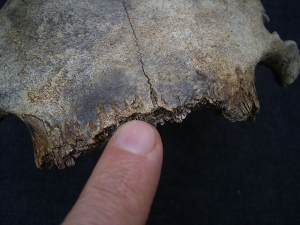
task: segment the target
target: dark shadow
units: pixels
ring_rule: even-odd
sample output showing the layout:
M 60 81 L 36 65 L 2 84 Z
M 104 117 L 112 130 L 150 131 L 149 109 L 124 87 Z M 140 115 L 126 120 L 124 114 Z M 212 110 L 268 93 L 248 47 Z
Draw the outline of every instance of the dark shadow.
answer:
M 7 1 L 8 0 L 0 0 L 0 10 L 1 10 L 3 6 L 4 6 Z

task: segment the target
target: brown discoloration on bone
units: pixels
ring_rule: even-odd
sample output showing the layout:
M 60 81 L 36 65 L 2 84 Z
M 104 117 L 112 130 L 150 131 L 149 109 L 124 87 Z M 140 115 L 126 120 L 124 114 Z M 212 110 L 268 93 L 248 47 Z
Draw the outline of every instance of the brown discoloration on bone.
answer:
M 227 107 L 225 112 L 223 113 L 225 117 L 229 118 L 231 120 L 236 121 L 240 121 L 244 120 L 244 115 L 249 115 L 248 118 L 253 121 L 259 109 L 259 103 L 256 96 L 257 96 L 254 83 L 254 68 L 250 68 L 243 72 L 238 66 L 235 72 L 239 83 L 236 86 L 234 93 L 230 99 L 228 99 L 228 103 L 229 107 Z M 231 107 L 235 103 L 235 107 Z
M 168 1 L 152 0 L 105 0 L 84 2 L 76 0 L 69 4 L 65 1 L 35 0 L 25 3 L 20 0 L 14 0 L 0 13 L 0 120 L 9 114 L 14 114 L 22 118 L 30 129 L 35 150 L 36 163 L 38 167 L 50 167 L 55 164 L 61 169 L 74 165 L 73 157 L 77 157 L 90 149 L 106 142 L 118 126 L 127 121 L 137 119 L 145 121 L 154 125 L 168 121 L 181 122 L 191 111 L 207 106 L 220 112 L 231 121 L 254 120 L 259 108 L 254 82 L 254 72 L 256 64 L 261 63 L 271 68 L 278 83 L 285 86 L 293 82 L 299 72 L 300 61 L 297 45 L 291 41 L 283 42 L 276 33 L 270 34 L 263 25 L 269 20 L 259 0 L 229 0 L 225 1 L 213 0 L 172 0 Z
M 39 164 L 41 168 L 44 167 L 51 167 L 53 164 L 53 155 L 49 152 L 48 147 L 49 146 L 48 141 L 48 136 L 46 131 L 44 122 L 41 120 L 31 115 L 27 115 L 25 114 L 22 119 L 26 124 L 31 134 L 34 146 L 36 163 L 38 166 Z

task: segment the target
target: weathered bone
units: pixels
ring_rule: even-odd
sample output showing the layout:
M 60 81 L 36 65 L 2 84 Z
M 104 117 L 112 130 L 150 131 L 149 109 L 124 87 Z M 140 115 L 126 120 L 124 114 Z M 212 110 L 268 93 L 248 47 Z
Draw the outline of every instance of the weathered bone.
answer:
M 85 151 L 106 141 L 118 126 L 128 120 L 139 119 L 155 125 L 167 121 L 181 122 L 191 110 L 207 106 L 215 108 L 232 121 L 253 120 L 259 109 L 259 105 L 254 85 L 254 67 L 259 63 L 266 65 L 274 72 L 276 81 L 283 86 L 292 83 L 299 73 L 300 60 L 297 45 L 292 41 L 282 41 L 276 33 L 270 34 L 263 25 L 269 20 L 259 0 L 171 0 L 167 1 L 155 0 L 85 0 L 35 0 L 29 1 L 13 0 L 0 11 L 0 120 L 10 114 L 17 115 L 26 123 L 31 132 L 34 146 L 37 167 L 50 167 L 55 163 L 60 169 L 74 165 L 73 157 L 77 157 Z

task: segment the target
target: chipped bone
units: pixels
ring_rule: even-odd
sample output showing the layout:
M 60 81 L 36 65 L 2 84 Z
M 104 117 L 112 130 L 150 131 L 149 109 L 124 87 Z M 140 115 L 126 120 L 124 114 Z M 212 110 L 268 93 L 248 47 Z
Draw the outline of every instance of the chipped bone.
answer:
M 181 122 L 191 110 L 199 109 L 204 106 L 212 107 L 220 112 L 231 121 L 254 120 L 259 108 L 254 82 L 254 74 L 255 66 L 260 63 L 270 68 L 275 76 L 275 80 L 279 85 L 286 86 L 292 83 L 298 75 L 300 63 L 299 53 L 296 43 L 292 41 L 282 41 L 277 33 L 270 34 L 263 25 L 269 20 L 259 0 L 230 0 L 226 1 L 210 0 L 172 0 L 168 1 L 152 0 L 117 0 L 83 1 L 75 0 L 71 2 L 60 0 L 34 0 L 30 1 L 12 0 L 0 11 L 0 120 L 11 114 L 17 115 L 26 123 L 31 133 L 35 152 L 35 159 L 38 167 L 50 167 L 54 164 L 60 168 L 70 167 L 75 164 L 73 158 L 100 144 L 105 143 L 119 125 L 130 120 L 139 119 L 155 125 L 167 121 Z

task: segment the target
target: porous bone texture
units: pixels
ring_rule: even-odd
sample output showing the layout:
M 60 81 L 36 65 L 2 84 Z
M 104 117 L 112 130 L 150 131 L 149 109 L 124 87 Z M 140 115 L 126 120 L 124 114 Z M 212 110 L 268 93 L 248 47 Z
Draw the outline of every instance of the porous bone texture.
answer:
M 276 33 L 270 34 L 263 24 L 269 20 L 259 0 L 170 0 L 166 1 L 156 0 L 34 0 L 28 1 L 12 0 L 0 11 L 0 120 L 10 114 L 18 115 L 26 124 L 31 132 L 35 153 L 37 167 L 50 167 L 55 163 L 60 169 L 74 165 L 73 158 L 98 145 L 105 142 L 119 125 L 129 120 L 139 119 L 155 125 L 167 121 L 181 122 L 190 111 L 205 106 L 214 108 L 231 121 L 253 120 L 259 109 L 254 83 L 254 72 L 256 64 L 261 63 L 269 67 L 274 73 L 276 82 L 284 86 L 292 83 L 299 73 L 299 54 L 297 46 L 293 41 L 282 41 Z

